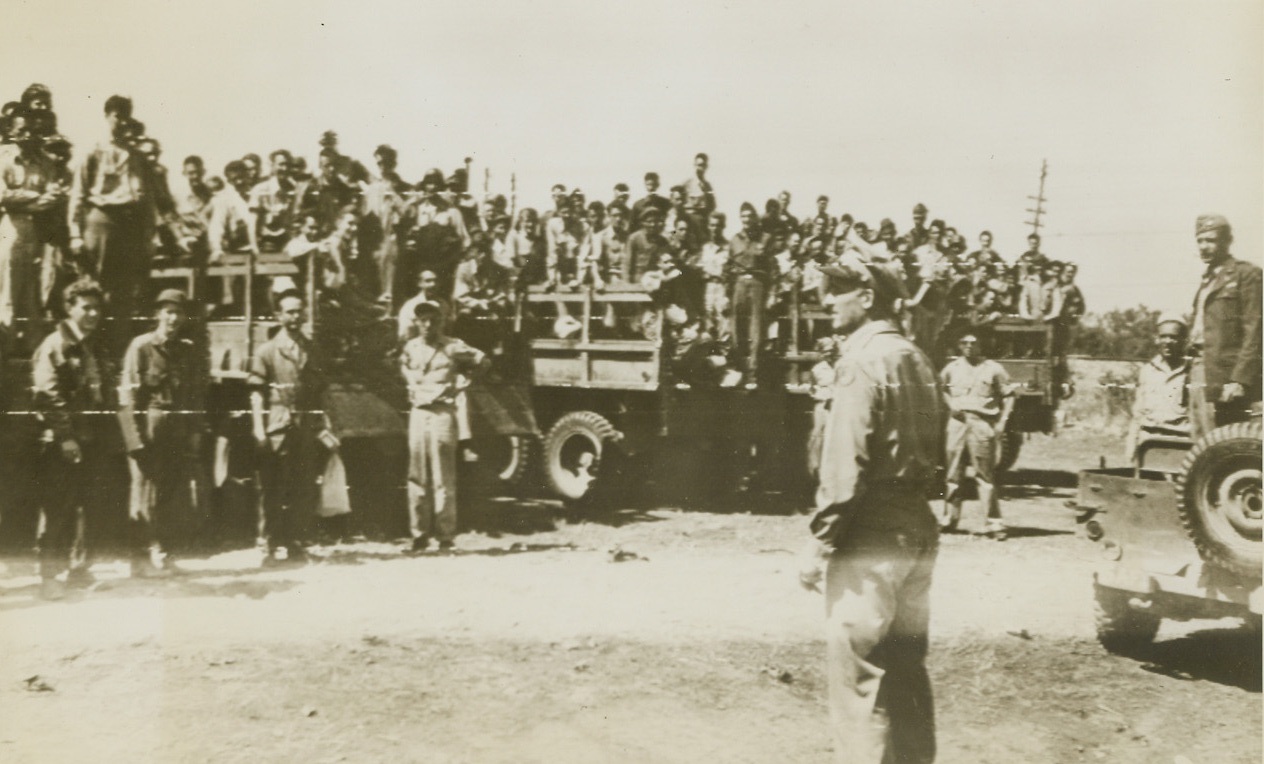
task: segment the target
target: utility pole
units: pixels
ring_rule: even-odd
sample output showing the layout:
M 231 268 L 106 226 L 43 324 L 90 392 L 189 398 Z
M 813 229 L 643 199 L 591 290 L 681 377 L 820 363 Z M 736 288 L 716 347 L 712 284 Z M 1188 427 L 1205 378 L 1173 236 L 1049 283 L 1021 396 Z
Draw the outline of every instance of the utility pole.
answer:
M 1042 226 L 1041 217 L 1045 212 L 1044 207 L 1046 200 L 1044 193 L 1044 189 L 1047 172 L 1047 160 L 1042 160 L 1042 166 L 1040 176 L 1039 190 L 1037 196 L 1028 196 L 1027 198 L 1035 202 L 1034 208 L 1027 208 L 1026 211 L 1032 214 L 1032 219 L 1026 221 L 1026 224 L 1032 226 L 1032 233 L 1038 235 Z

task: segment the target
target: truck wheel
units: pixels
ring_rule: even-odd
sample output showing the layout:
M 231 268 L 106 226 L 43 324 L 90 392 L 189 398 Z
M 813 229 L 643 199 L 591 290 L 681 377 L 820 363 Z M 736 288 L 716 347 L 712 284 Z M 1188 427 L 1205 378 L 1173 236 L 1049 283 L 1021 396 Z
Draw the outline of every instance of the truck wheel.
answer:
M 1098 640 L 1107 651 L 1120 654 L 1127 654 L 1152 642 L 1157 633 L 1162 618 L 1152 614 L 1135 610 L 1128 605 L 1131 593 L 1095 584 L 1095 618 Z
M 1005 472 L 1010 470 L 1016 462 L 1024 442 L 1023 433 L 1011 430 L 1007 430 L 1000 436 L 998 444 L 999 452 L 996 467 L 997 472 Z
M 509 435 L 489 438 L 476 442 L 476 450 L 488 476 L 502 488 L 520 488 L 532 464 L 537 442 L 535 437 L 527 435 Z
M 1261 422 L 1257 421 L 1237 423 L 1215 429 L 1203 436 L 1186 456 L 1177 479 L 1180 512 L 1183 524 L 1206 562 L 1236 574 L 1259 580 L 1262 574 L 1261 469 Z
M 608 445 L 622 439 L 622 434 L 616 430 L 610 422 L 598 414 L 588 411 L 575 411 L 563 415 L 551 428 L 544 439 L 543 450 L 545 479 L 550 490 L 565 501 L 579 501 L 590 496 L 598 475 L 602 459 Z

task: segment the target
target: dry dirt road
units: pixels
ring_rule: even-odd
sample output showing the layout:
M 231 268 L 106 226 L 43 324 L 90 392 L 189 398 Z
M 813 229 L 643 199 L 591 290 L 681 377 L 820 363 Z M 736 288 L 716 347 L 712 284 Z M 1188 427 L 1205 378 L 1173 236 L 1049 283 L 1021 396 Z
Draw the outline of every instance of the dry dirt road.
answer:
M 825 721 L 821 600 L 796 586 L 796 554 L 805 537 L 804 517 L 757 496 L 726 511 L 683 511 L 652 506 L 619 506 L 574 518 L 547 504 L 501 504 L 475 516 L 455 555 L 404 556 L 396 544 L 364 542 L 318 548 L 319 561 L 305 567 L 258 571 L 248 551 L 187 561 L 188 574 L 171 582 L 132 582 L 119 562 L 98 564 L 99 585 L 58 604 L 39 601 L 32 561 L 8 558 L 0 578 L 0 761 L 278 762 L 829 762 L 831 745 Z M 1004 509 L 1016 531 L 1004 544 L 959 534 L 945 538 L 935 576 L 930 667 L 935 688 L 941 762 L 1257 762 L 1261 761 L 1261 642 L 1230 620 L 1164 626 L 1156 646 L 1133 658 L 1107 655 L 1093 638 L 1090 578 L 1095 553 L 1061 503 L 1073 494 L 1068 470 L 1117 445 L 1104 438 L 1032 442 Z M 633 558 L 612 562 L 615 544 Z

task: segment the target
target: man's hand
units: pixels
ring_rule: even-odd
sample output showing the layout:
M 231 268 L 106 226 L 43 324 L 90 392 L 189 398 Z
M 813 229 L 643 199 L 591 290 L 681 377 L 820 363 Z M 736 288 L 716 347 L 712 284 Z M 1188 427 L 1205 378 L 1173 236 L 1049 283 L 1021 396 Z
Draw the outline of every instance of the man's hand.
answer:
M 71 254 L 78 256 L 82 254 L 84 250 L 84 240 L 80 237 L 71 237 L 69 246 Z
M 799 574 L 800 585 L 806 590 L 821 593 L 820 585 L 824 578 L 824 571 L 825 563 L 828 557 L 828 551 L 825 546 L 814 538 L 806 546 L 801 555 Z
M 82 453 L 79 445 L 74 439 L 68 439 L 60 443 L 63 458 L 68 462 L 74 464 L 79 464 L 82 460 Z
M 261 428 L 253 428 L 253 438 L 258 446 L 263 447 L 267 445 L 268 441 L 266 432 Z
M 1225 403 L 1233 402 L 1245 397 L 1245 390 L 1242 384 L 1235 382 L 1228 382 L 1223 386 L 1221 395 L 1220 402 Z

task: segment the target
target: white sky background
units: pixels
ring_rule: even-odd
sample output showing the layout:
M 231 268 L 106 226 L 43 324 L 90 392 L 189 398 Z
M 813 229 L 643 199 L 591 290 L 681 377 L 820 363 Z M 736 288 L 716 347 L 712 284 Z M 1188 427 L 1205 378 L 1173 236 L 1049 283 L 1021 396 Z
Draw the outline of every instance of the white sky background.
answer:
M 370 164 L 372 147 L 386 141 L 400 150 L 404 177 L 415 181 L 429 165 L 449 171 L 474 156 L 474 188 L 481 191 L 483 166 L 492 168 L 492 191 L 508 192 L 509 172 L 517 172 L 519 205 L 545 206 L 549 185 L 559 181 L 607 201 L 614 182 L 627 181 L 639 197 L 644 170 L 659 170 L 666 186 L 688 177 L 694 152 L 708 151 L 720 207 L 734 217 L 741 201 L 762 202 L 784 188 L 794 193 L 793 212 L 803 215 L 822 191 L 832 196 L 831 209 L 871 223 L 891 216 L 903 232 L 918 201 L 970 237 L 989 227 L 1009 260 L 1024 249 L 1027 196 L 1035 193 L 1041 159 L 1048 158 L 1046 252 L 1077 261 L 1090 310 L 1129 306 L 1186 307 L 1201 271 L 1193 241 L 1193 220 L 1199 212 L 1220 211 L 1235 225 L 1237 256 L 1259 261 L 1264 229 L 1264 3 L 1190 1 L 860 3 L 843 1 L 737 2 L 542 0 L 531 3 L 381 1 L 369 2 L 6 0 L 0 65 L 0 100 L 14 99 L 33 80 L 52 86 L 62 130 L 82 152 L 104 133 L 100 106 L 111 93 L 129 94 L 174 172 L 186 153 L 201 153 L 216 172 L 231 157 L 285 147 L 314 160 L 320 131 L 337 129 L 345 151 Z

